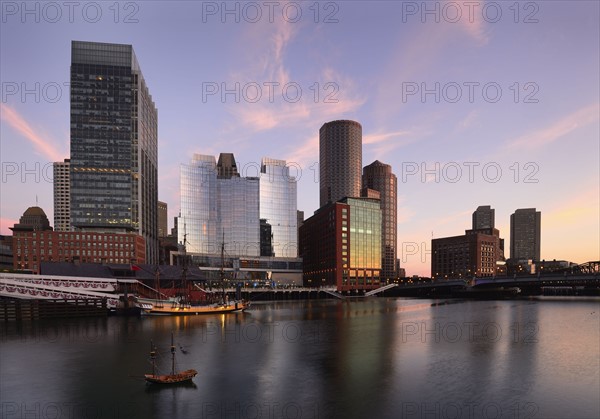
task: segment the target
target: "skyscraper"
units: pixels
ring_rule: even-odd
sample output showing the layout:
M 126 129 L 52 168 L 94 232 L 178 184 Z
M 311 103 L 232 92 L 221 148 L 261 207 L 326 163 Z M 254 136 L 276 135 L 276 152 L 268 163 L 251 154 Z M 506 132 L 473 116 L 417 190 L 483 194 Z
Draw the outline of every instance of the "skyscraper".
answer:
M 95 230 L 121 232 L 136 232 L 144 237 L 146 245 L 146 263 L 154 263 L 158 260 L 157 173 L 157 110 L 150 94 L 131 45 L 72 41 L 70 86 L 71 90 L 71 170 L 71 226 L 79 230 Z
M 535 261 L 540 261 L 541 229 L 541 212 L 532 207 L 525 209 L 517 209 L 511 216 L 510 221 L 511 235 L 510 233 L 511 250 L 510 248 L 511 259 L 516 260 L 524 260 L 531 259 Z
M 357 122 L 349 120 L 338 120 L 326 123 L 320 128 L 320 203 L 321 207 L 331 202 L 335 202 L 345 197 L 359 197 L 361 189 L 362 149 L 362 126 Z
M 54 231 L 70 231 L 70 160 L 65 158 L 63 162 L 53 162 L 53 178 L 54 200 Z
M 472 229 L 495 229 L 495 210 L 489 206 L 480 206 L 473 212 L 472 217 Z
M 178 242 L 185 245 L 188 253 L 216 255 L 220 253 L 222 243 L 225 242 L 225 251 L 228 256 L 260 256 L 259 178 L 253 177 L 240 177 L 232 153 L 222 153 L 219 158 L 219 164 L 216 163 L 214 156 L 195 154 L 189 164 L 182 165 L 180 177 L 181 213 L 178 222 Z
M 248 167 L 246 164 L 240 174 L 233 153 L 221 153 L 217 161 L 214 156 L 195 154 L 189 163 L 181 165 L 180 183 L 181 211 L 176 223 L 179 245 L 185 243 L 187 258 L 202 271 L 206 278 L 220 280 L 220 267 L 227 279 L 266 281 L 270 286 L 274 283 L 300 285 L 302 281 L 302 260 L 298 257 L 297 234 L 296 180 L 290 173 L 285 161 L 268 158 L 262 158 L 261 165 L 251 164 L 254 176 L 242 176 Z M 223 258 L 220 252 L 224 243 Z M 182 251 L 175 253 L 181 257 Z
M 285 160 L 280 160 L 269 158 L 262 158 L 261 162 L 260 183 L 260 218 L 265 220 L 271 227 L 273 256 L 294 258 L 298 257 L 298 238 L 297 189 L 297 182 L 290 172 Z
M 395 279 L 397 276 L 396 268 L 397 254 L 397 177 L 392 172 L 392 167 L 377 160 L 369 165 L 364 167 L 363 171 L 362 184 L 363 188 L 375 190 L 380 193 L 380 202 L 382 213 L 382 225 L 381 229 L 382 235 L 382 279 Z

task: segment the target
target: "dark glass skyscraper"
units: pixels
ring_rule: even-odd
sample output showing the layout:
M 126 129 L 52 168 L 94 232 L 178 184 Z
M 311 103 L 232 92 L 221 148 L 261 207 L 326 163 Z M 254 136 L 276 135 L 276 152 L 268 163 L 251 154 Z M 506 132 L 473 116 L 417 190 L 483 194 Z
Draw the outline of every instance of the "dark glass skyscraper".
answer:
M 71 226 L 78 230 L 132 231 L 142 235 L 146 241 L 146 263 L 156 263 L 158 255 L 157 176 L 157 110 L 147 87 L 131 45 L 72 41 L 70 86 L 71 90 L 71 148 L 70 164 L 71 186 Z
M 541 238 L 541 212 L 532 207 L 525 209 L 518 209 L 511 215 L 510 222 L 510 227 L 511 231 L 510 238 L 511 244 L 510 255 L 512 260 L 529 260 L 540 261 L 541 248 L 540 244 Z
M 380 193 L 380 201 L 382 213 L 382 226 L 381 230 L 382 236 L 382 279 L 387 280 L 389 279 L 394 280 L 397 276 L 396 268 L 397 254 L 397 177 L 392 172 L 392 167 L 377 160 L 369 165 L 364 167 L 363 171 L 362 184 L 363 188 L 375 190 Z
M 321 207 L 331 202 L 335 202 L 345 197 L 359 197 L 361 189 L 362 149 L 362 126 L 357 122 L 349 120 L 338 120 L 326 123 L 320 128 L 320 203 Z

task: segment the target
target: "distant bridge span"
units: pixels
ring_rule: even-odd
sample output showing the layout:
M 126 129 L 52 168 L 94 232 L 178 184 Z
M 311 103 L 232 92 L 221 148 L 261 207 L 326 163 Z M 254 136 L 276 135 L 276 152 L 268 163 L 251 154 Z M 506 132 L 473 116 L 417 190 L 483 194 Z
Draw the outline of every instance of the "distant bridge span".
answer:
M 561 273 L 554 273 L 537 276 L 532 275 L 507 277 L 477 278 L 472 280 L 470 284 L 472 288 L 484 288 L 503 287 L 507 286 L 514 287 L 567 287 L 571 286 L 596 287 L 600 286 L 600 273 L 588 274 L 577 274 L 569 275 L 565 272 Z

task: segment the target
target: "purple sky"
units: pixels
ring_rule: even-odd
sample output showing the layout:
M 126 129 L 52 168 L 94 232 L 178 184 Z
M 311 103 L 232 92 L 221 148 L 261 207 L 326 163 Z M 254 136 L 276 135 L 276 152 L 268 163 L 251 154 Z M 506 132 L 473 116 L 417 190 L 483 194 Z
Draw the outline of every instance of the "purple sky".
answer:
M 50 163 L 69 156 L 69 104 L 68 89 L 71 39 L 132 44 L 159 112 L 159 199 L 168 202 L 170 219 L 179 211 L 179 165 L 188 161 L 193 153 L 210 154 L 233 151 L 241 169 L 252 167 L 262 156 L 284 159 L 299 170 L 298 207 L 309 217 L 318 207 L 318 130 L 323 123 L 335 119 L 355 119 L 363 125 L 363 166 L 377 159 L 390 164 L 398 177 L 399 255 L 408 274 L 430 275 L 430 238 L 458 235 L 470 228 L 471 214 L 478 205 L 492 205 L 509 256 L 509 216 L 517 208 L 535 207 L 542 212 L 542 259 L 597 260 L 600 253 L 599 48 L 599 2 L 591 1 L 507 2 L 252 2 L 226 3 L 232 13 L 224 14 L 222 2 L 151 2 L 80 2 L 71 7 L 68 2 L 27 2 L 3 2 L 0 47 L 1 107 L 0 146 L 2 166 L 0 231 L 3 235 L 36 199 L 52 221 L 53 205 Z M 223 87 L 235 91 L 239 82 L 239 101 L 233 93 L 221 96 Z

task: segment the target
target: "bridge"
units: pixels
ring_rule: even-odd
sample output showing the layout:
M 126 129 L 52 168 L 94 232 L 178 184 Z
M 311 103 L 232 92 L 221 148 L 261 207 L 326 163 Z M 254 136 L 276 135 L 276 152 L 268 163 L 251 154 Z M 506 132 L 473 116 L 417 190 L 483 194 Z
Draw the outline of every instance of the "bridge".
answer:
M 600 287 L 600 274 L 575 274 L 569 275 L 565 272 L 561 273 L 554 273 L 538 275 L 504 277 L 476 278 L 471 281 L 471 288 L 478 288 L 513 287 L 527 288 L 556 287 Z

